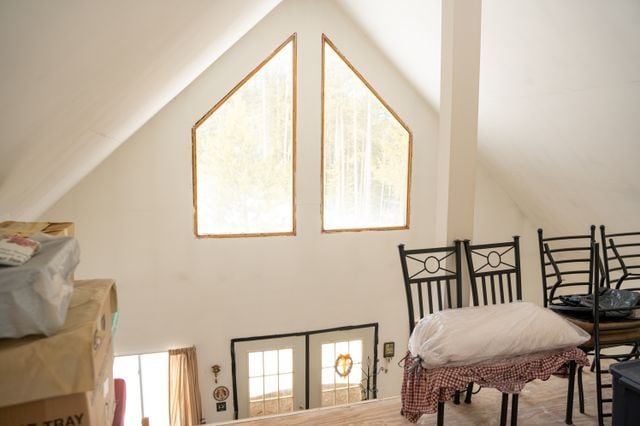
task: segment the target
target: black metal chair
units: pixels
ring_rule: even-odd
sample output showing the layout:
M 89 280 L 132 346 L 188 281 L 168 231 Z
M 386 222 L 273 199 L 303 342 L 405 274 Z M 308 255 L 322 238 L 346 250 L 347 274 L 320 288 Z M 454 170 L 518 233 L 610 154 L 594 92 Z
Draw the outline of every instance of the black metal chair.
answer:
M 464 241 L 465 249 L 471 284 L 473 306 L 476 306 L 510 302 L 522 300 L 519 237 L 514 235 L 513 241 L 501 243 L 471 245 L 469 240 Z M 481 263 L 477 268 L 478 262 L 474 261 L 474 257 L 481 259 Z M 482 300 L 480 299 L 479 286 L 482 292 Z
M 407 301 L 409 321 L 409 331 L 412 332 L 417 322 L 426 315 L 445 309 L 462 308 L 461 250 L 461 241 L 455 240 L 454 246 L 423 249 L 416 249 L 406 250 L 404 244 L 399 245 L 399 251 L 402 268 Z M 438 412 L 437 417 L 438 425 L 442 425 L 444 416 L 444 403 L 438 403 Z M 466 392 L 465 403 L 470 403 L 473 383 L 469 383 Z M 460 392 L 457 392 L 454 398 L 454 404 L 460 404 Z
M 603 390 L 612 388 L 610 381 L 603 380 L 603 375 L 608 374 L 608 369 L 601 369 L 601 360 L 606 359 L 625 360 L 638 355 L 636 343 L 640 337 L 640 321 L 601 321 L 597 299 L 601 290 L 594 293 L 592 289 L 608 287 L 603 276 L 605 269 L 600 261 L 598 244 L 594 240 L 596 227 L 592 226 L 589 234 L 549 237 L 545 238 L 542 229 L 538 230 L 542 280 L 545 297 L 545 305 L 556 312 L 563 315 L 569 320 L 591 334 L 592 338 L 580 348 L 594 357 L 593 368 L 596 374 L 596 405 L 599 425 L 603 425 L 603 418 L 612 415 L 604 412 L 604 404 L 611 403 L 612 399 L 603 397 Z M 588 295 L 593 293 L 594 308 L 583 308 L 567 306 L 561 302 L 560 297 L 569 293 L 579 295 Z M 584 394 L 582 378 L 582 367 L 578 371 L 578 391 L 580 412 L 584 413 Z M 601 349 L 632 345 L 631 352 L 620 354 L 602 354 Z M 569 384 L 567 409 L 567 424 L 571 422 L 573 383 Z M 553 285 L 548 285 L 548 278 L 555 278 Z
M 520 264 L 519 237 L 515 236 L 511 242 L 471 245 L 469 240 L 464 241 L 465 250 L 471 285 L 471 293 L 474 306 L 507 303 L 522 300 Z M 502 396 L 500 426 L 506 425 L 509 394 L 503 392 Z M 512 426 L 517 425 L 518 399 L 518 394 L 512 394 L 511 421 Z M 479 258 L 479 262 L 473 260 Z
M 635 291 L 640 290 L 640 283 L 633 282 L 640 280 L 640 232 L 633 232 L 615 233 L 607 234 L 604 225 L 600 225 L 600 229 L 602 248 L 602 257 L 607 285 L 615 288 Z
M 595 239 L 595 225 L 591 226 L 588 234 L 570 235 L 545 237 L 543 229 L 538 229 L 538 242 L 543 291 L 543 303 L 545 307 L 550 307 L 555 311 L 566 316 L 582 312 L 583 316 L 591 317 L 591 313 L 586 310 L 576 310 L 572 311 L 562 303 L 560 296 L 571 294 L 587 295 L 592 293 L 592 284 L 595 270 L 593 252 L 593 243 Z M 578 367 L 578 389 L 579 409 L 580 413 L 584 413 L 583 367 Z M 593 346 L 581 347 L 588 353 L 593 353 Z M 548 279 L 554 279 L 551 284 Z
M 619 361 L 625 361 L 632 358 L 639 359 L 638 343 L 640 339 L 640 321 L 635 320 L 609 321 L 604 322 L 608 311 L 617 311 L 617 309 L 602 309 L 599 305 L 600 291 L 594 291 L 593 324 L 594 360 L 597 386 L 596 391 L 598 415 L 598 424 L 602 426 L 604 422 L 604 417 L 612 417 L 612 412 L 604 413 L 603 404 L 613 402 L 613 395 L 609 398 L 603 398 L 603 389 L 612 389 L 611 381 L 603 383 L 603 375 L 610 373 L 609 369 L 602 366 L 602 361 L 607 359 Z M 600 271 L 606 274 L 605 268 L 596 268 L 594 283 L 612 282 L 606 276 L 601 280 L 599 276 Z M 632 346 L 630 353 L 612 353 L 612 347 Z M 594 243 L 594 256 L 596 264 L 600 264 L 599 256 L 598 243 Z M 605 259 L 607 255 L 607 249 L 603 248 Z M 629 310 L 638 310 L 640 306 L 636 307 Z M 616 251 L 614 243 L 612 251 Z M 606 353 L 602 352 L 607 349 Z

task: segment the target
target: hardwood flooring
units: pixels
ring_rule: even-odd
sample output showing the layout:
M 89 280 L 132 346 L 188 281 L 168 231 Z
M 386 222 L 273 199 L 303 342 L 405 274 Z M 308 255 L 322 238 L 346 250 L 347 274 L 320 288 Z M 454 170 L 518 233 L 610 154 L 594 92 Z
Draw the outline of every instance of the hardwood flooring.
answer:
M 224 424 L 257 425 L 407 425 L 411 424 L 400 415 L 401 402 L 399 396 L 386 399 L 362 402 L 346 406 L 315 409 L 285 415 L 241 420 Z M 563 425 L 565 416 L 567 383 L 566 379 L 552 377 L 546 382 L 536 380 L 527 384 L 519 398 L 518 425 Z M 445 407 L 445 425 L 499 425 L 501 393 L 493 389 L 483 389 L 473 396 L 472 404 L 455 405 L 449 401 Z M 583 373 L 585 392 L 585 415 L 578 412 L 577 383 L 574 398 L 573 425 L 592 425 L 597 424 L 595 389 L 595 373 L 591 373 L 587 368 Z M 436 415 L 423 415 L 418 424 L 423 425 L 436 425 Z M 611 418 L 605 418 L 605 425 L 611 425 Z M 605 412 L 611 408 L 605 404 Z M 508 414 L 510 420 L 510 410 Z

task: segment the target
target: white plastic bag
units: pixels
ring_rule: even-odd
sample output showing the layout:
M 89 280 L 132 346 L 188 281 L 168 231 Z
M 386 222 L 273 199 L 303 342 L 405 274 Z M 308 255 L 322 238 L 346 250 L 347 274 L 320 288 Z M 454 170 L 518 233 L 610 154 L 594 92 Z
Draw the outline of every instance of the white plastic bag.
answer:
M 0 266 L 0 338 L 17 338 L 32 334 L 53 335 L 64 323 L 71 296 L 73 291 L 72 275 L 79 261 L 80 252 L 77 240 L 72 237 L 51 237 L 41 233 L 31 238 L 41 243 L 40 251 L 24 264 L 19 266 Z

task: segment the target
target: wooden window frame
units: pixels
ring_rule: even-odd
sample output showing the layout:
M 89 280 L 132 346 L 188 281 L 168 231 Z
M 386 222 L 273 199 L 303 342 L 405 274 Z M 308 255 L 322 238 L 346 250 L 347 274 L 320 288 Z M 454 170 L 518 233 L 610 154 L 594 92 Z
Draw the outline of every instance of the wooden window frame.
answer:
M 323 32 L 322 37 L 321 82 L 321 227 L 322 233 L 329 233 L 352 232 L 407 230 L 410 226 L 410 200 L 413 145 L 413 134 L 410 129 L 400 117 L 379 94 L 356 68 L 350 62 L 327 36 Z M 407 184 L 406 207 L 405 224 L 400 226 L 382 227 L 355 228 L 335 229 L 325 229 L 324 222 L 324 197 L 325 191 L 324 187 L 325 151 L 325 45 L 328 45 L 360 80 L 374 96 L 408 133 L 408 148 L 407 159 L 408 163 L 407 172 Z
M 233 238 L 256 237 L 283 236 L 296 236 L 296 146 L 297 136 L 296 132 L 297 114 L 297 33 L 294 33 L 282 43 L 266 58 L 248 74 L 229 92 L 219 101 L 203 116 L 195 123 L 191 130 L 192 140 L 192 183 L 194 216 L 193 229 L 194 234 L 197 239 L 212 238 Z M 292 231 L 283 232 L 248 233 L 226 234 L 198 234 L 198 228 L 197 174 L 196 135 L 197 129 L 212 115 L 251 78 L 257 73 L 275 56 L 290 43 L 292 43 L 292 133 L 292 224 Z

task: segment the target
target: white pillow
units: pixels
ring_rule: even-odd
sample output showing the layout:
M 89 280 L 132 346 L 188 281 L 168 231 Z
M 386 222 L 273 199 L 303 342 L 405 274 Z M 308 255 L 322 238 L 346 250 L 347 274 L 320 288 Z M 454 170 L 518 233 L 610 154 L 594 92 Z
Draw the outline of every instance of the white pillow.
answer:
M 588 333 L 551 311 L 528 302 L 513 303 L 445 310 L 426 316 L 418 322 L 409 340 L 409 350 L 413 356 L 421 356 L 424 368 L 430 368 L 476 364 L 485 361 L 502 359 L 522 355 L 579 346 L 591 338 Z

